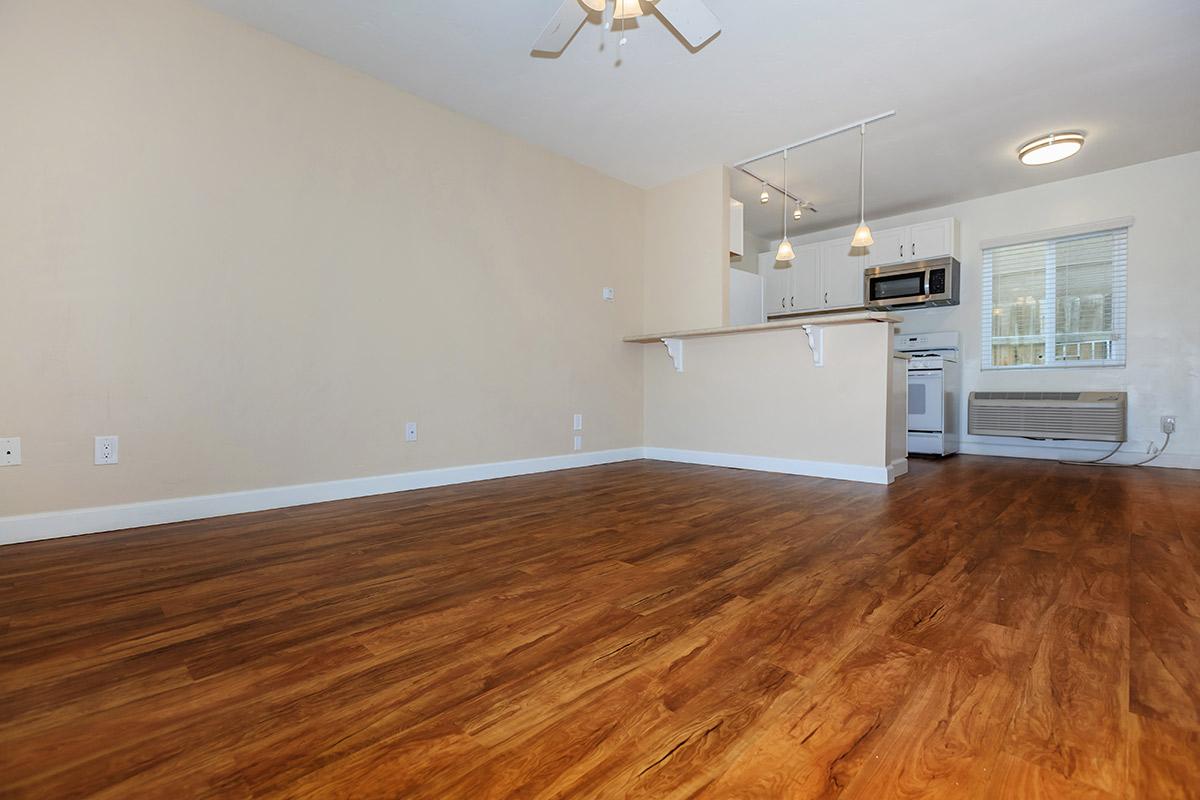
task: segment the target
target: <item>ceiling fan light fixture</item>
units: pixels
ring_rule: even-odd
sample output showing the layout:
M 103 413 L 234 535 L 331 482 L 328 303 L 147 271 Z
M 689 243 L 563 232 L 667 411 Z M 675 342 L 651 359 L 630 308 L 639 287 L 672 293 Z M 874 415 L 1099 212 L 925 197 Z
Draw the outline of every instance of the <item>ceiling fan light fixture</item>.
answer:
M 641 4 L 641 0 L 615 0 L 613 19 L 631 19 L 645 14 Z
M 1063 160 L 1077 153 L 1083 146 L 1085 138 L 1083 133 L 1075 131 L 1065 131 L 1052 133 L 1039 137 L 1024 144 L 1018 150 L 1018 157 L 1022 164 L 1034 166 L 1048 164 Z

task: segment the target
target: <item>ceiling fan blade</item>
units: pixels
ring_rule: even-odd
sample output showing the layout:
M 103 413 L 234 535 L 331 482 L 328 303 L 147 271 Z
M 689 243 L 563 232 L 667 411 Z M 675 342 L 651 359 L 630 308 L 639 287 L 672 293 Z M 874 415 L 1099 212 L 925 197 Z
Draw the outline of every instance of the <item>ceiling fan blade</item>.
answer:
M 658 14 L 694 49 L 698 49 L 721 31 L 720 22 L 702 0 L 658 0 L 654 7 Z
M 534 52 L 559 53 L 564 49 L 587 19 L 588 12 L 578 0 L 565 0 L 532 47 Z

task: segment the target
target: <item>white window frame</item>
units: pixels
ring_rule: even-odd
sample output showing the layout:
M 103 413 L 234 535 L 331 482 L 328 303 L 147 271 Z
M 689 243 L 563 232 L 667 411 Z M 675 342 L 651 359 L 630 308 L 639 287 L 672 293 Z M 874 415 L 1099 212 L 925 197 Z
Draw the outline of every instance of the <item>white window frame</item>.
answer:
M 1128 236 L 1134 220 L 1128 217 L 981 242 L 981 285 L 980 302 L 982 322 L 981 371 L 1037 370 L 1067 368 L 1124 368 L 1126 364 L 1126 322 L 1128 298 Z M 1057 360 L 1057 282 L 1055 242 L 1123 228 L 1126 229 L 1125 280 L 1126 284 L 1125 295 L 1121 303 L 1113 302 L 1113 337 L 1110 341 L 1110 358 L 1085 360 Z M 1044 360 L 1039 364 L 992 365 L 993 342 L 992 329 L 994 306 L 992 295 L 992 250 L 999 247 L 1040 242 L 1045 248 L 1044 282 L 1045 290 L 1042 303 L 1047 312 L 1042 329 Z

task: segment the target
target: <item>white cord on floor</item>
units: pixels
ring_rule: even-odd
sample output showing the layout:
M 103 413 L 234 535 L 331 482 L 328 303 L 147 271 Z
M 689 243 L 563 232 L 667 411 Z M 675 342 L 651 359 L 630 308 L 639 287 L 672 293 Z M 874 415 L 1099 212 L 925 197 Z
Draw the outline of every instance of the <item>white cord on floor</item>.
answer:
M 1059 460 L 1059 463 L 1077 465 L 1091 465 L 1111 467 L 1135 467 L 1147 464 L 1158 458 L 1166 450 L 1170 440 L 1171 434 L 1167 432 L 1163 447 L 1148 458 L 1141 461 L 1130 463 L 1106 463 L 1106 460 L 1116 454 L 1120 448 L 1122 443 L 1118 443 L 1114 449 L 1104 456 L 1099 459 L 1089 461 Z

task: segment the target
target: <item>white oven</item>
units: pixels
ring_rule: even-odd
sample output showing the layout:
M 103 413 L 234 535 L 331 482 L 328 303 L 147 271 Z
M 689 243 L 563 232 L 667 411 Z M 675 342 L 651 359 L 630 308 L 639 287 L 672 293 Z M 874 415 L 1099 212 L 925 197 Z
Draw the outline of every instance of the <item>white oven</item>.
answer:
M 908 420 L 907 427 L 910 432 L 927 432 L 938 433 L 942 432 L 945 418 L 943 405 L 944 385 L 944 369 L 940 367 L 935 369 L 910 369 L 908 373 Z
M 947 455 L 958 451 L 958 406 L 960 395 L 960 378 L 958 358 L 958 335 L 955 331 L 925 334 L 899 335 L 896 340 L 897 351 L 908 354 L 908 389 L 907 440 L 909 453 Z

